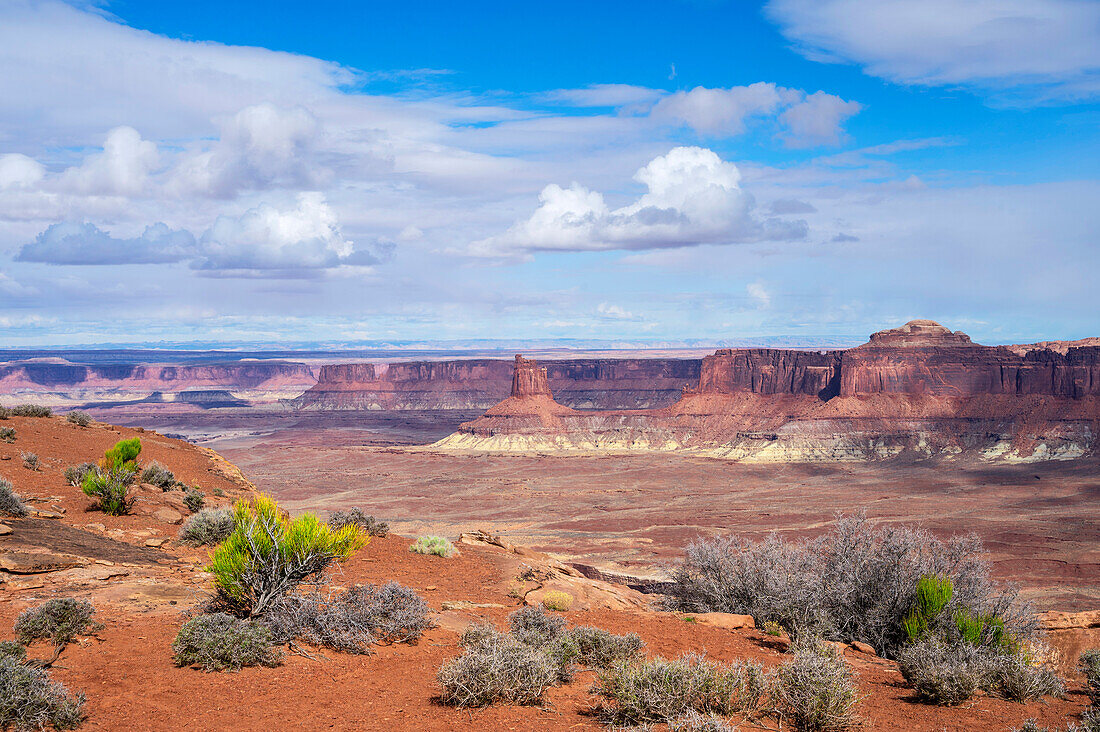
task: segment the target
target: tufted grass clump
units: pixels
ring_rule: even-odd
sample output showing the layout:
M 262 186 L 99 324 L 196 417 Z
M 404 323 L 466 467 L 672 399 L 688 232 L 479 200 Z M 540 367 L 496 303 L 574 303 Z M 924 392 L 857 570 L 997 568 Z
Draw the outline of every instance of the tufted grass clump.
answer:
M 380 587 L 372 584 L 357 585 L 333 596 L 325 597 L 319 593 L 286 595 L 274 601 L 261 620 L 271 628 L 277 642 L 287 642 L 299 638 L 313 644 L 352 654 L 368 654 L 372 644 L 415 643 L 431 624 L 428 618 L 428 605 L 414 591 L 395 582 L 390 582 Z
M 482 635 L 478 641 L 472 641 L 463 655 L 444 664 L 437 673 L 437 680 L 441 688 L 440 700 L 446 705 L 460 707 L 480 707 L 499 702 L 511 704 L 534 704 L 541 701 L 547 689 L 559 681 L 557 666 L 548 656 L 510 636 L 493 631 Z
M 52 416 L 52 409 L 46 406 L 31 404 L 23 404 L 15 406 L 11 410 L 11 415 L 21 417 L 36 417 L 43 418 Z
M 225 540 L 233 531 L 235 527 L 235 521 L 233 512 L 227 508 L 217 508 L 213 509 L 203 509 L 189 516 L 180 529 L 179 536 L 180 541 L 193 546 L 216 545 Z
M 368 537 L 386 537 L 389 532 L 389 526 L 387 522 L 378 520 L 372 515 L 367 514 L 360 508 L 355 507 L 345 510 L 339 510 L 333 513 L 327 522 L 332 529 L 339 529 L 349 525 L 358 526 Z
M 207 570 L 213 574 L 217 602 L 241 616 L 261 616 L 273 601 L 287 594 L 307 579 L 317 577 L 334 562 L 341 561 L 366 544 L 368 540 L 356 527 L 350 526 L 334 531 L 312 514 L 305 514 L 293 519 L 286 516 L 271 497 L 261 494 L 250 502 L 238 501 L 234 509 L 234 530 L 215 550 Z
M 848 666 L 835 650 L 811 640 L 796 646 L 793 659 L 785 663 L 776 671 L 773 695 L 776 708 L 781 718 L 790 722 L 795 729 L 807 732 L 838 732 L 849 729 L 855 722 L 854 709 L 859 697 Z
M 142 472 L 140 478 L 140 482 L 150 484 L 159 487 L 164 491 L 168 491 L 174 488 L 177 482 L 174 473 L 165 466 L 159 463 L 154 461 L 147 466 Z
M 443 537 L 427 535 L 419 537 L 410 547 L 410 551 L 415 553 L 427 555 L 433 555 L 445 558 L 450 558 L 456 554 L 456 550 L 453 544 L 447 539 Z
M 2 441 L 10 444 L 15 442 L 16 438 L 16 429 L 9 427 L 2 427 L 0 430 L 0 441 Z
M 62 648 L 73 641 L 77 636 L 95 633 L 101 626 L 92 619 L 96 611 L 91 603 L 85 600 L 73 598 L 56 598 L 47 601 L 43 605 L 29 609 L 20 614 L 15 622 L 14 631 L 20 643 L 28 645 L 38 640 L 48 640 L 57 648 Z
M 281 659 L 281 652 L 273 646 L 271 629 L 261 623 L 239 619 L 224 613 L 214 613 L 193 618 L 182 626 L 172 644 L 173 656 L 176 666 L 196 666 L 206 671 L 237 671 L 246 666 L 277 666 Z
M 546 592 L 541 603 L 546 607 L 551 610 L 563 612 L 568 610 L 572 606 L 573 600 L 572 595 L 563 591 L 553 590 Z
M 59 730 L 75 729 L 83 722 L 84 694 L 73 694 L 63 685 L 50 679 L 46 669 L 27 665 L 12 656 L 0 656 L 0 729 L 41 730 L 50 725 Z
M 15 493 L 12 484 L 5 479 L 0 478 L 0 515 L 18 518 L 25 517 L 29 511 L 19 495 Z
M 66 416 L 66 421 L 69 423 L 74 424 L 80 427 L 86 427 L 90 425 L 93 419 L 86 413 L 82 411 L 71 411 Z

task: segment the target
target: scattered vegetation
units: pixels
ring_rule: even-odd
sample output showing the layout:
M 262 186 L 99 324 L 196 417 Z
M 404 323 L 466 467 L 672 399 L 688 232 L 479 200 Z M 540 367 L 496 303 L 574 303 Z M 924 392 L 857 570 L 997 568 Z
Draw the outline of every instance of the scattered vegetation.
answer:
M 1085 675 L 1086 681 L 1086 691 L 1093 705 L 1100 705 L 1100 648 L 1095 648 L 1084 651 L 1079 658 L 1079 669 Z
M 13 412 L 11 408 L 0 406 L 0 420 L 7 420 L 12 416 Z
M 62 648 L 73 641 L 77 636 L 93 633 L 101 627 L 92 619 L 96 609 L 88 601 L 74 598 L 56 598 L 47 601 L 42 605 L 25 611 L 18 616 L 14 626 L 15 633 L 20 643 L 27 646 L 37 640 L 48 640 L 57 648 Z
M 80 427 L 87 427 L 92 421 L 91 416 L 82 411 L 71 411 L 66 416 L 67 422 L 74 424 Z
M 411 589 L 394 582 L 379 587 L 371 584 L 357 585 L 332 597 L 325 597 L 317 593 L 302 595 L 286 595 L 274 601 L 261 620 L 272 629 L 276 642 L 287 642 L 299 638 L 313 644 L 348 653 L 368 654 L 372 644 L 415 643 L 430 625 L 427 604 Z
M 551 610 L 565 612 L 571 607 L 574 598 L 569 594 L 563 591 L 552 590 L 545 593 L 542 601 L 544 606 Z
M 40 461 L 39 457 L 36 453 L 28 452 L 21 452 L 21 457 L 24 467 L 33 471 L 38 471 L 40 468 Z
M 261 623 L 239 619 L 224 613 L 215 613 L 196 617 L 184 624 L 171 645 L 176 666 L 197 666 L 207 671 L 236 671 L 247 666 L 277 666 L 281 658 L 281 651 L 273 646 L 271 629 Z
M 684 715 L 668 722 L 669 732 L 737 732 L 737 728 L 722 717 L 715 714 L 700 714 L 692 709 Z
M 645 644 L 637 634 L 617 635 L 602 629 L 588 626 L 573 627 L 565 633 L 577 647 L 576 661 L 583 665 L 596 668 L 607 668 L 616 662 L 636 659 L 643 651 Z
M 481 707 L 497 702 L 513 704 L 532 704 L 540 702 L 546 690 L 558 681 L 558 668 L 548 656 L 510 636 L 494 632 L 484 634 L 477 642 L 472 641 L 465 654 L 444 664 L 438 672 L 437 679 L 442 690 L 441 699 L 444 704 L 461 707 Z
M 96 472 L 98 469 L 94 463 L 85 462 L 75 466 L 71 466 L 65 469 L 64 476 L 68 484 L 74 487 L 82 487 L 86 474 Z
M 164 491 L 172 490 L 176 485 L 177 481 L 172 471 L 158 462 L 152 462 L 142 471 L 140 479 L 142 483 L 150 484 L 159 487 Z
M 410 551 L 420 554 L 440 556 L 446 558 L 452 557 L 456 552 L 454 545 L 447 538 L 436 536 L 420 536 L 410 547 Z
M 205 504 L 205 492 L 193 487 L 186 490 L 183 500 L 186 507 L 194 513 L 202 509 Z
M 81 486 L 84 494 L 97 499 L 99 509 L 110 515 L 123 515 L 129 512 L 134 500 L 129 494 L 129 485 L 137 474 L 136 458 L 141 452 L 140 437 L 126 440 L 121 440 L 105 452 L 104 458 L 96 469 L 85 473 Z
M 524 644 L 534 647 L 540 647 L 544 646 L 552 641 L 564 632 L 567 624 L 565 619 L 547 612 L 542 606 L 526 606 L 510 614 L 508 619 L 512 636 Z
M 285 595 L 307 579 L 317 577 L 335 561 L 342 560 L 364 545 L 367 540 L 356 527 L 350 526 L 334 531 L 311 514 L 305 514 L 294 519 L 285 516 L 272 498 L 261 494 L 252 502 L 238 501 L 234 511 L 234 531 L 215 549 L 208 571 L 213 573 L 218 602 L 241 617 L 262 615 L 273 601 Z
M 10 444 L 15 442 L 16 438 L 16 429 L 9 427 L 2 427 L 0 430 L 0 440 Z
M 234 530 L 235 522 L 233 511 L 226 508 L 217 508 L 213 509 L 203 509 L 189 516 L 181 528 L 178 538 L 183 542 L 194 546 L 211 545 L 217 545 L 226 539 Z
M 853 709 L 859 698 L 848 666 L 833 649 L 812 640 L 795 646 L 793 659 L 783 664 L 776 672 L 774 688 L 774 704 L 782 720 L 788 720 L 796 730 L 822 732 L 837 732 L 848 729 L 855 721 Z
M 63 684 L 51 680 L 45 669 L 23 664 L 13 656 L 1 656 L 0 661 L 0 730 L 13 727 L 17 730 L 42 730 L 49 724 L 61 731 L 78 727 L 83 720 L 83 705 L 85 700 L 83 694 L 71 694 Z
M 1015 590 L 995 591 L 977 537 L 956 537 L 945 543 L 921 529 L 901 526 L 874 528 L 861 516 L 839 518 L 833 531 L 813 541 L 787 542 L 773 535 L 761 542 L 747 542 L 734 538 L 699 539 L 688 546 L 684 558 L 673 570 L 669 594 L 672 609 L 688 612 L 716 611 L 751 614 L 759 625 L 776 622 L 796 638 L 803 634 L 847 642 L 859 641 L 870 644 L 879 653 L 893 659 L 910 639 L 906 623 L 919 625 L 918 584 L 925 577 L 940 578 L 951 590 L 951 600 L 944 612 L 964 607 L 977 616 L 999 618 L 1006 634 L 1021 642 L 1033 636 L 1037 624 L 1028 607 L 1017 604 Z
M 48 417 L 52 416 L 52 412 L 51 408 L 42 405 L 26 404 L 18 405 L 11 409 L 12 416 L 27 417 Z
M 335 511 L 328 521 L 330 527 L 334 529 L 340 529 L 348 525 L 358 526 L 368 537 L 385 537 L 390 532 L 388 523 L 378 520 L 372 515 L 368 515 L 361 509 L 356 507 L 351 509 Z
M 7 480 L 0 478 L 0 514 L 11 517 L 19 518 L 27 515 L 28 509 L 18 494 L 14 493 L 13 485 Z

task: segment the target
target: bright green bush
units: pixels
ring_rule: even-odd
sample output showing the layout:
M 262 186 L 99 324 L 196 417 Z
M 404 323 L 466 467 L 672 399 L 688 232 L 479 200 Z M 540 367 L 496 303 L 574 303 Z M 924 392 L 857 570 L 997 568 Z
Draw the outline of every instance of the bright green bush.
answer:
M 940 614 L 951 600 L 953 595 L 953 581 L 948 577 L 938 577 L 934 575 L 924 575 L 917 582 L 914 606 L 902 621 L 903 628 L 909 641 L 916 640 L 927 632 L 931 624 Z
M 137 472 L 136 458 L 141 452 L 140 437 L 127 440 L 121 440 L 106 451 L 99 467 L 84 474 L 81 487 L 85 494 L 98 500 L 99 509 L 110 515 L 123 515 L 128 513 L 133 504 L 133 498 L 129 496 L 129 485 Z
M 137 471 L 136 459 L 142 450 L 140 438 L 135 437 L 130 439 L 118 441 L 114 446 L 105 451 L 103 463 L 103 468 L 110 472 L 119 472 L 124 471 L 135 475 Z
M 354 525 L 334 531 L 312 514 L 305 514 L 294 519 L 285 517 L 273 499 L 261 494 L 252 502 L 238 501 L 234 511 L 235 528 L 228 538 L 217 547 L 207 569 L 213 574 L 218 599 L 237 614 L 253 616 L 262 615 L 272 601 L 284 595 L 309 577 L 318 575 L 335 561 L 345 559 L 369 541 Z
M 420 536 L 410 547 L 410 551 L 420 554 L 433 555 L 448 558 L 454 555 L 456 551 L 452 543 L 447 538 L 436 536 Z

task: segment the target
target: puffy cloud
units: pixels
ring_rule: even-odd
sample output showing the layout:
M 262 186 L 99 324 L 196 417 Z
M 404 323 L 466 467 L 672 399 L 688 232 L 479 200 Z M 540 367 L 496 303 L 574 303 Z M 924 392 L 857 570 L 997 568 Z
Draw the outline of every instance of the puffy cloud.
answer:
M 322 193 L 299 193 L 296 207 L 282 210 L 263 204 L 246 211 L 239 217 L 219 216 L 214 223 L 202 236 L 200 242 L 201 258 L 192 266 L 205 270 L 271 270 L 316 269 L 338 266 L 356 253 L 352 242 L 345 239 L 341 233 L 335 212 L 327 205 Z
M 59 185 L 64 189 L 90 195 L 114 195 L 139 196 L 146 192 L 149 175 L 159 165 L 159 154 L 155 143 L 142 139 L 138 131 L 131 127 L 121 126 L 108 131 L 102 152 L 89 155 L 80 166 L 67 169 L 60 178 Z
M 596 312 L 599 317 L 606 320 L 625 321 L 633 321 L 640 320 L 639 316 L 617 305 L 606 303 L 601 303 L 597 305 Z
M 45 175 L 45 167 L 34 159 L 22 154 L 13 153 L 11 154 L 0 155 L 0 189 L 32 188 L 38 185 Z
M 165 223 L 157 223 L 147 227 L 140 236 L 132 238 L 115 238 L 90 223 L 61 222 L 50 226 L 33 241 L 23 246 L 16 259 L 20 261 L 54 264 L 87 265 L 149 264 L 177 262 L 195 255 L 195 238 L 187 231 L 170 229 Z
M 684 124 L 703 134 L 716 135 L 737 135 L 745 132 L 745 122 L 748 117 L 773 114 L 784 99 L 789 99 L 794 92 L 778 87 L 774 83 L 758 82 L 750 85 L 727 88 L 707 88 L 699 86 L 689 91 L 680 91 L 663 98 L 656 104 L 651 113 L 655 120 Z
M 782 113 L 780 119 L 790 131 L 785 137 L 789 147 L 809 147 L 831 144 L 839 144 L 841 140 L 843 122 L 857 113 L 863 106 L 853 101 L 846 101 L 834 95 L 819 91 L 808 96 Z
M 1090 0 L 923 0 L 770 0 L 766 11 L 803 54 L 814 60 L 861 64 L 869 74 L 898 82 L 928 85 L 966 85 L 979 90 L 1010 91 L 1018 98 L 1094 98 L 1100 94 L 1100 4 Z
M 533 251 L 562 251 L 637 250 L 691 246 L 700 244 L 799 238 L 805 234 L 805 222 L 760 221 L 752 216 L 753 199 L 740 188 L 740 173 L 734 164 L 722 160 L 712 150 L 696 147 L 677 147 L 664 156 L 657 157 L 635 174 L 634 180 L 646 186 L 647 192 L 632 204 L 616 209 L 610 209 L 599 192 L 591 191 L 576 183 L 567 189 L 554 184 L 546 186 L 539 197 L 540 204 L 531 217 L 514 225 L 504 234 L 477 242 L 472 247 L 472 253 L 487 256 L 504 256 Z
M 318 121 L 309 111 L 301 107 L 285 109 L 266 103 L 247 107 L 221 123 L 221 137 L 210 150 L 184 157 L 174 172 L 170 188 L 178 191 L 199 193 L 216 197 L 229 197 L 243 190 L 260 190 L 279 185 L 287 187 L 307 187 L 315 184 L 324 172 L 310 156 L 318 131 Z

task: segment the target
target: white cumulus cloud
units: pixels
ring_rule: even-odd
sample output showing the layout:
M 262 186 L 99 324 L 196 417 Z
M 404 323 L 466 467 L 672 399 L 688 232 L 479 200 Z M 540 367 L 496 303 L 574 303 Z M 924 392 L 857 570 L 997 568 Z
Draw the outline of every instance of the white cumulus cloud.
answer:
M 753 200 L 740 186 L 741 174 L 734 164 L 724 161 L 711 150 L 697 147 L 678 147 L 652 161 L 635 173 L 634 180 L 646 186 L 647 192 L 631 204 L 615 209 L 609 208 L 601 194 L 574 183 L 569 189 L 551 183 L 540 193 L 538 209 L 527 219 L 517 223 L 503 234 L 474 243 L 471 252 L 485 256 L 505 256 L 536 251 L 562 251 L 637 250 L 691 246 L 701 244 L 799 238 L 805 234 L 804 222 L 761 221 L 752 216 Z
M 62 189 L 90 195 L 111 195 L 140 196 L 148 185 L 150 173 L 157 168 L 160 158 L 156 144 L 141 137 L 136 129 L 126 126 L 120 126 L 108 131 L 102 152 L 88 155 L 80 166 L 68 168 L 60 178 L 59 184 Z
M 45 167 L 34 159 L 22 154 L 13 153 L 11 154 L 0 155 L 0 189 L 32 188 L 38 185 L 45 175 Z
M 16 259 L 20 261 L 54 264 L 86 265 L 148 264 L 177 262 L 194 255 L 195 238 L 187 231 L 170 229 L 165 223 L 157 223 L 147 227 L 140 236 L 131 238 L 116 238 L 91 223 L 62 222 L 51 225 L 31 242 L 22 247 Z

